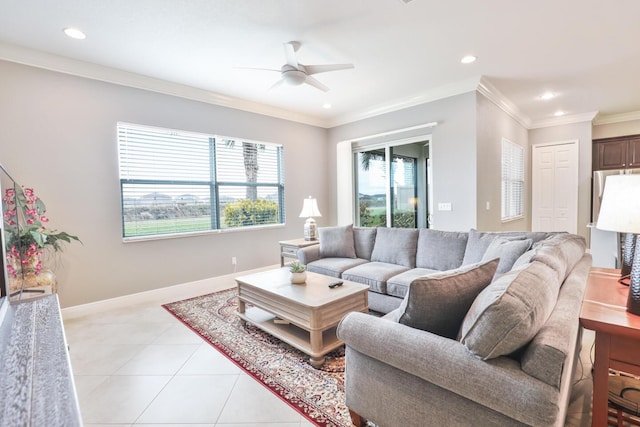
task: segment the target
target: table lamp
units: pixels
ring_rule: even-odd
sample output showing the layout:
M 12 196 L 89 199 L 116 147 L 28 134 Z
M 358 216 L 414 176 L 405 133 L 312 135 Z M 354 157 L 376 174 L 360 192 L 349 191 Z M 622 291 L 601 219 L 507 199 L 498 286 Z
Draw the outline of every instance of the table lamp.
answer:
M 640 230 L 640 175 L 624 174 L 626 175 L 612 175 L 606 178 L 600 212 L 598 218 L 596 228 L 611 231 L 635 234 L 634 239 L 637 243 Z M 634 252 L 630 277 L 629 294 L 627 304 L 627 311 L 640 316 L 640 250 L 635 250 Z
M 317 228 L 316 223 L 313 217 L 321 217 L 317 204 L 317 200 L 309 196 L 304 202 L 302 210 L 299 216 L 301 218 L 308 217 L 304 225 L 304 240 L 317 240 Z

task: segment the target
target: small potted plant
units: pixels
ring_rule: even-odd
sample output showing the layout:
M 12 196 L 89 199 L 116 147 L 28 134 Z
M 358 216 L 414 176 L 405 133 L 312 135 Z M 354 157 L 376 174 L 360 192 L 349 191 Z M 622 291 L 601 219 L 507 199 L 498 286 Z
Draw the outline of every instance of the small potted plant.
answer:
M 306 279 L 306 266 L 296 261 L 290 265 L 290 277 L 291 283 L 298 284 L 305 283 Z

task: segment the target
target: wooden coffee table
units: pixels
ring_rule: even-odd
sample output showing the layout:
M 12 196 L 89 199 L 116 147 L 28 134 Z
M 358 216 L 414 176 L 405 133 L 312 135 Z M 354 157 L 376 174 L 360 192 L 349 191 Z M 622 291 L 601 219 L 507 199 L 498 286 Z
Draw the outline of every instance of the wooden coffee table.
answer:
M 346 314 L 353 311 L 368 312 L 368 286 L 345 280 L 342 286 L 331 289 L 327 285 L 337 279 L 319 274 L 307 272 L 306 284 L 290 284 L 288 267 L 235 278 L 238 288 L 238 314 L 241 319 L 252 324 L 309 355 L 311 365 L 318 368 L 324 363 L 325 355 L 344 343 L 336 337 L 336 326 Z

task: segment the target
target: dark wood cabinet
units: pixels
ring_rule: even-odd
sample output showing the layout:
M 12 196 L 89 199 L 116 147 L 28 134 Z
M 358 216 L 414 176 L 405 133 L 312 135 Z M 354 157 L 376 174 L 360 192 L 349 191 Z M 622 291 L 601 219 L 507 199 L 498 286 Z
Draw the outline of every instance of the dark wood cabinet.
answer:
M 630 136 L 601 139 L 593 141 L 593 170 L 604 170 L 640 167 L 640 135 Z

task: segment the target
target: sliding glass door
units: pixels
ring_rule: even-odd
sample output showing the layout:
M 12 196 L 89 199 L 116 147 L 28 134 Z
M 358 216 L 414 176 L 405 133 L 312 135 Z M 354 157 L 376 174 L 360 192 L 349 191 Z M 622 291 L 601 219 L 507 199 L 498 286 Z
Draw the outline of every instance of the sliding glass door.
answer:
M 421 196 L 418 177 L 418 170 L 419 160 L 423 157 L 425 144 L 421 142 L 395 146 L 387 145 L 381 147 L 356 149 L 354 153 L 355 186 L 356 202 L 355 223 L 360 226 L 367 227 L 385 226 L 401 228 L 414 228 L 419 227 L 419 206 L 424 206 L 424 223 L 428 214 L 426 210 L 426 203 L 420 203 Z M 422 199 L 426 201 L 426 188 L 423 179 L 422 183 Z

